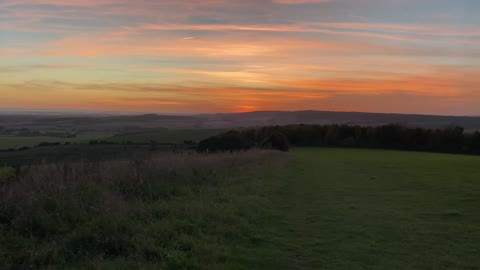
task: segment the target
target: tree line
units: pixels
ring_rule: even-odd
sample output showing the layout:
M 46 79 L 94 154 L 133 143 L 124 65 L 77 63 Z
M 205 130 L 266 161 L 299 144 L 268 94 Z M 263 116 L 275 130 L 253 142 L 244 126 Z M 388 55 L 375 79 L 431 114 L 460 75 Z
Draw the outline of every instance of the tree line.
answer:
M 335 147 L 370 148 L 436 152 L 474 154 L 480 154 L 480 132 L 466 133 L 461 126 L 450 126 L 444 129 L 429 129 L 408 127 L 397 124 L 367 127 L 363 126 L 341 125 L 311 125 L 297 124 L 299 125 L 273 126 L 233 130 L 207 139 L 200 142 L 197 148 L 199 152 L 237 151 L 253 148 L 267 148 L 288 151 L 289 146 L 312 146 Z

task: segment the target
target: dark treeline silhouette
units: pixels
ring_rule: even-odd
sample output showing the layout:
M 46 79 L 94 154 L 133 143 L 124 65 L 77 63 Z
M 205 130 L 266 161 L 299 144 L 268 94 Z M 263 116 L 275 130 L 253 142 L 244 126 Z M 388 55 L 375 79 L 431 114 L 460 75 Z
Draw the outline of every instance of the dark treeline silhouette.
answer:
M 351 147 L 362 148 L 371 148 L 437 152 L 453 153 L 480 154 L 480 132 L 470 133 L 465 133 L 463 127 L 453 126 L 443 129 L 427 129 L 406 127 L 398 124 L 391 124 L 382 126 L 371 127 L 344 125 L 297 125 L 277 126 L 243 129 L 229 132 L 209 138 L 199 143 L 197 150 L 203 152 L 231 151 L 248 149 L 253 147 L 277 149 L 288 152 L 288 145 L 299 146 Z
M 274 149 L 285 151 L 289 151 L 289 145 L 287 137 L 282 132 L 275 130 L 264 130 L 267 132 L 262 133 L 263 130 L 244 130 L 240 131 L 234 130 L 215 136 L 206 139 L 200 142 L 197 147 L 197 152 L 213 152 L 236 151 L 247 150 L 255 147 L 259 148 Z

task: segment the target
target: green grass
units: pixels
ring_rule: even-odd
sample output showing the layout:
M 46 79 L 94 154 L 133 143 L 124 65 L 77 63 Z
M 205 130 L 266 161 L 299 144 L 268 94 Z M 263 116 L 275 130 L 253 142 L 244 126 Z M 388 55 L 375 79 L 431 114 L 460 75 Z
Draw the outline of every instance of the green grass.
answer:
M 14 173 L 14 170 L 12 168 L 8 167 L 0 167 L 0 182 L 3 178 L 4 179 L 10 176 Z
M 197 142 L 220 133 L 225 130 L 219 129 L 197 129 L 195 130 L 162 130 L 142 132 L 129 134 L 117 135 L 111 137 L 105 140 L 120 143 L 126 141 L 130 141 L 136 143 L 149 143 L 152 141 L 159 143 L 182 143 L 186 140 L 191 140 Z
M 65 171 L 64 165 L 33 168 L 24 180 L 2 189 L 6 193 L 0 194 L 0 260 L 7 268 L 25 269 L 32 265 L 37 269 L 325 269 L 480 269 L 480 157 L 455 155 L 374 150 L 306 148 L 293 150 L 291 154 L 266 155 L 261 152 L 229 155 L 186 155 L 161 157 L 145 163 L 135 161 L 76 165 Z
M 83 134 L 78 136 L 74 138 L 69 138 L 47 137 L 43 136 L 29 137 L 2 136 L 0 136 L 0 150 L 9 149 L 15 149 L 20 148 L 25 146 L 30 147 L 37 145 L 42 142 L 58 142 L 65 143 L 63 142 L 82 143 L 86 143 L 91 140 L 97 139 L 101 139 L 106 137 L 111 136 L 111 134 L 103 133 L 92 133 L 88 134 Z
M 261 245 L 251 252 L 250 266 L 261 269 L 480 269 L 480 157 L 439 154 L 365 150 L 331 149 L 299 149 L 294 152 L 295 159 L 285 186 L 272 196 L 271 215 L 263 227 Z
M 256 224 L 262 218 L 264 197 L 276 182 L 262 179 L 275 179 L 286 161 L 280 153 L 253 152 L 244 154 L 201 155 L 162 155 L 146 161 L 88 163 L 35 166 L 24 172 L 24 176 L 15 182 L 9 182 L 0 188 L 0 269 L 229 269 L 237 264 L 237 246 L 254 246 L 256 242 L 255 232 Z
M 7 173 L 11 170 L 9 167 L 0 167 L 0 175 L 3 175 Z

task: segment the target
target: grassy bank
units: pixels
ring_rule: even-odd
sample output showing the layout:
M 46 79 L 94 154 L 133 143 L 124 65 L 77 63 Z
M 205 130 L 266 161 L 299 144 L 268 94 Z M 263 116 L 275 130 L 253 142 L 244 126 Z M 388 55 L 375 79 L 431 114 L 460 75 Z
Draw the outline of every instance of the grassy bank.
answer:
M 275 176 L 280 171 L 286 159 L 282 154 L 270 152 L 250 152 L 245 153 L 202 156 L 193 154 L 175 155 L 165 155 L 142 161 L 57 164 L 34 166 L 24 170 L 19 178 L 2 183 L 0 190 L 0 261 L 4 269 L 216 269 L 223 269 L 238 266 L 241 253 L 237 247 L 255 246 L 255 228 L 261 218 L 266 195 L 276 185 Z

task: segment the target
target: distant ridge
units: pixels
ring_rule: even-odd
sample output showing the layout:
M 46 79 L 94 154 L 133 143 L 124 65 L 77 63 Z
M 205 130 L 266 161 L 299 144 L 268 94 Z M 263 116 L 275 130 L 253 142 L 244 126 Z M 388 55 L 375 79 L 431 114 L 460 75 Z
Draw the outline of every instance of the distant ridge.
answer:
M 199 117 L 207 117 L 211 123 L 220 122 L 219 124 L 234 126 L 251 126 L 274 125 L 299 124 L 339 124 L 362 125 L 380 125 L 393 123 L 416 127 L 431 128 L 443 128 L 452 125 L 458 125 L 463 127 L 468 130 L 480 130 L 480 117 L 472 116 L 450 116 L 434 115 L 412 114 L 384 113 L 354 112 L 321 111 L 307 110 L 302 111 L 257 111 L 241 113 L 199 115 Z
M 444 117 L 480 117 L 480 115 L 452 115 L 432 114 L 410 113 L 378 112 L 374 112 L 352 111 L 335 111 L 313 110 L 300 110 L 286 111 L 264 110 L 259 110 L 257 111 L 240 112 L 234 113 L 218 113 L 196 114 L 199 115 L 236 115 L 259 114 L 277 114 L 300 113 L 322 113 L 345 114 L 363 114 L 386 115 L 393 115 L 414 116 L 421 116 Z
M 57 115 L 70 116 L 76 116 L 74 115 L 80 116 L 97 115 L 101 116 L 124 115 L 136 115 L 140 113 L 123 112 L 113 111 L 102 111 L 80 110 L 56 109 L 30 109 L 18 108 L 14 109 L 0 108 L 0 115 L 48 115 L 53 116 Z
M 126 129 L 131 130 L 140 130 L 152 128 L 185 129 L 217 129 L 260 126 L 298 124 L 318 124 L 322 125 L 333 124 L 339 124 L 369 126 L 375 126 L 394 123 L 413 127 L 432 128 L 443 128 L 453 125 L 463 126 L 467 131 L 480 130 L 480 116 L 453 116 L 410 114 L 386 113 L 355 112 L 319 111 L 312 110 L 294 111 L 258 111 L 238 113 L 196 114 L 190 115 L 174 114 L 110 113 L 65 111 L 59 110 L 20 110 L 15 114 L 12 110 L 0 109 L 0 126 L 10 125 L 14 122 L 24 122 L 33 127 L 49 123 L 58 125 L 60 121 L 63 127 L 89 129 L 93 127 L 97 129 L 118 130 Z

